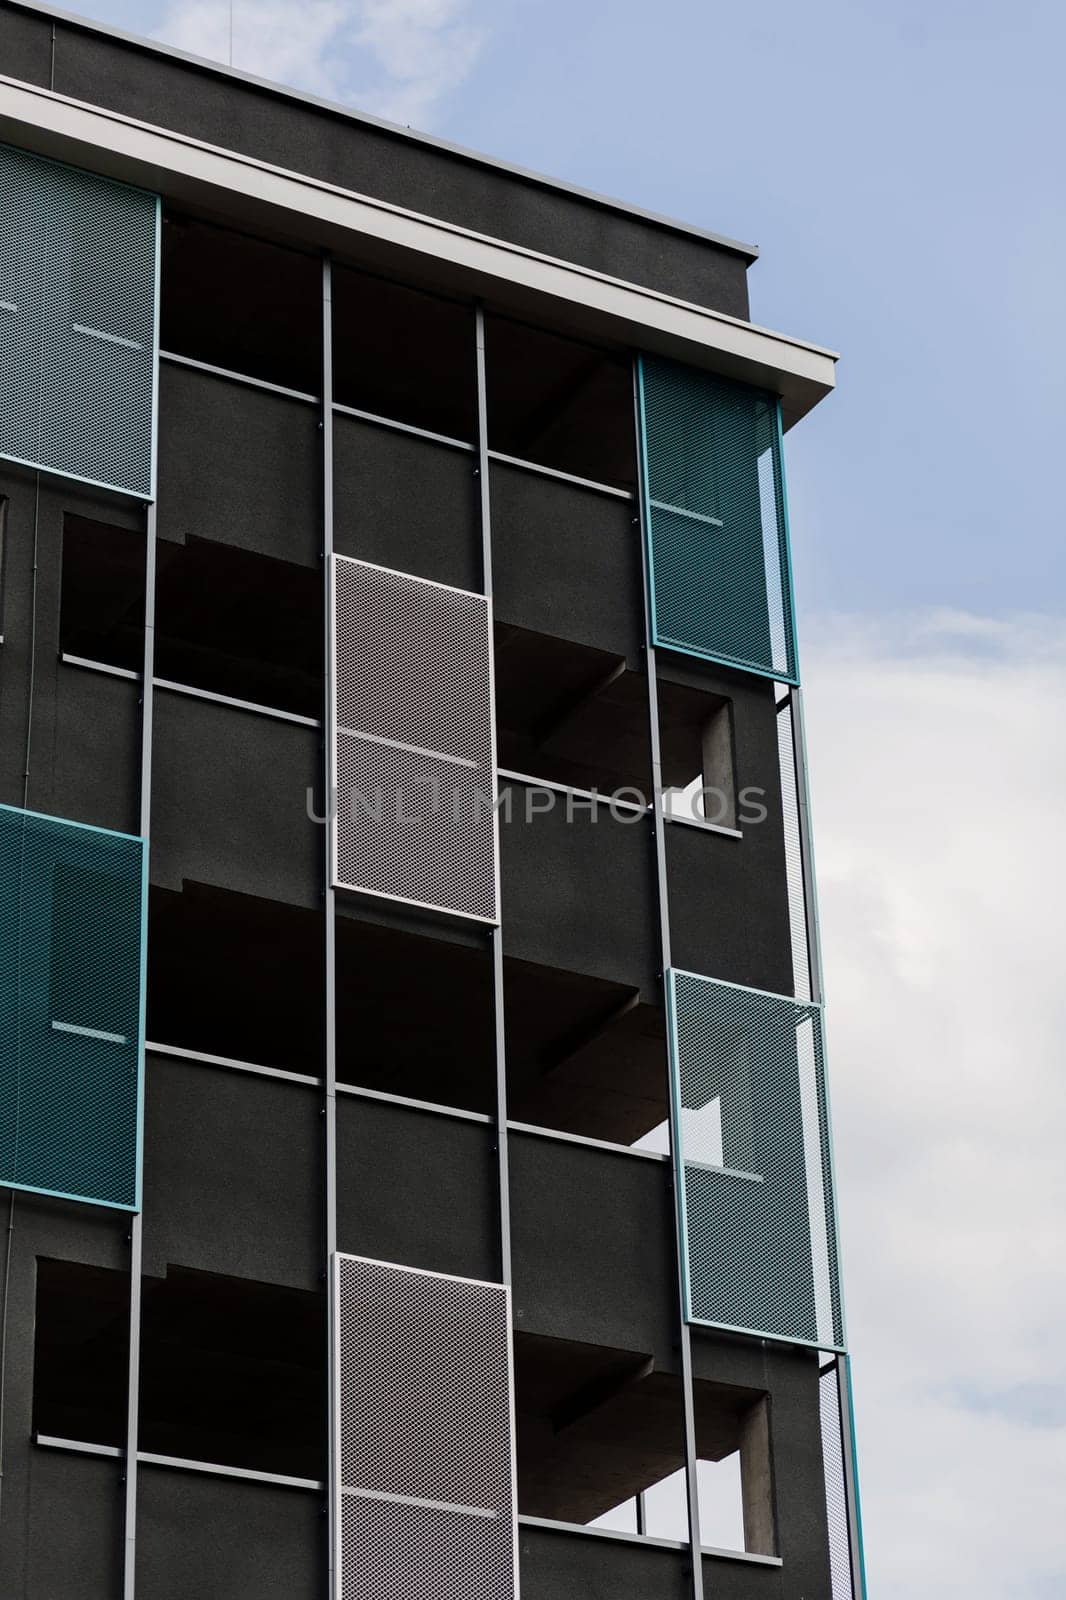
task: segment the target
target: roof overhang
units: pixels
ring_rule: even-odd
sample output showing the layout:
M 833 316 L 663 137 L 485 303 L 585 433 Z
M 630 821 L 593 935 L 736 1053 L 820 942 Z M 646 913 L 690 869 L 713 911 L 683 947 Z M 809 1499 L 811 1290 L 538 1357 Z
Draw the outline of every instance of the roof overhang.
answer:
M 249 228 L 334 252 L 384 273 L 434 280 L 440 287 L 479 297 L 491 306 L 598 338 L 669 356 L 778 393 L 786 428 L 799 419 L 833 388 L 836 356 L 833 352 L 575 265 L 289 171 L 16 80 L 0 77 L 0 139 L 158 192 L 170 202 L 213 213 Z

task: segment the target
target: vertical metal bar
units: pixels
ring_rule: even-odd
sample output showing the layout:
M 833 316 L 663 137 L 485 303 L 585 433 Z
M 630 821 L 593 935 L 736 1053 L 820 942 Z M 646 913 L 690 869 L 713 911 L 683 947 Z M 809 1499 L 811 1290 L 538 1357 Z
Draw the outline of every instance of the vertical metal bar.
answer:
M 797 686 L 791 689 L 789 713 L 792 717 L 793 747 L 798 803 L 797 807 L 803 875 L 807 937 L 812 999 L 821 1004 L 825 1003 L 820 931 L 813 861 L 813 833 L 810 809 L 807 752 L 802 690 Z M 837 1365 L 837 1381 L 842 1433 L 845 1493 L 847 1508 L 853 1594 L 856 1600 L 865 1600 L 866 1586 L 857 1462 L 856 1458 L 849 1359 L 841 1355 Z M 829 1089 L 827 1081 L 823 1087 L 827 1123 L 835 1255 L 838 1278 L 842 1280 L 843 1272 L 836 1195 Z M 847 1343 L 842 1298 L 840 1308 L 840 1337 L 842 1345 Z
M 143 1208 L 132 1214 L 130 1229 L 130 1288 L 127 1411 L 125 1462 L 123 1600 L 134 1600 L 136 1584 L 137 1469 L 141 1335 L 143 1242 Z M 147 847 L 150 837 L 153 733 L 157 510 L 154 501 L 147 506 L 146 523 L 144 640 L 142 668 L 142 729 L 141 733 L 139 831 Z M 139 1201 L 144 1208 L 143 1186 Z M 142 930 L 142 940 L 147 938 L 147 928 Z
M 329 254 L 322 255 L 322 385 L 321 408 L 322 451 L 323 621 L 325 706 L 323 752 L 324 811 L 326 818 L 323 858 L 324 949 L 325 969 L 324 1153 L 325 1171 L 325 1281 L 330 1302 L 335 1298 L 334 1263 L 337 1247 L 336 1000 L 336 898 L 333 886 L 333 842 L 336 812 L 334 743 L 335 733 L 334 593 L 333 588 L 334 510 L 332 309 L 332 268 Z M 336 1421 L 339 1403 L 337 1379 L 337 1340 L 335 1307 L 331 1304 L 327 1319 L 328 1415 L 328 1469 L 327 1562 L 329 1595 L 336 1593 L 336 1554 L 339 1529 L 339 1451 Z
M 647 491 L 647 461 L 641 357 L 637 355 L 633 367 L 635 437 L 637 441 L 639 482 L 637 526 L 640 538 L 650 746 L 653 783 L 653 820 L 661 953 L 663 1005 L 668 1012 L 667 977 L 672 961 L 665 837 L 660 727 L 658 701 Z M 676 1098 L 671 1089 L 669 1100 L 669 1135 L 675 1186 L 675 1240 L 683 1412 L 683 1432 L 693 1600 L 704 1600 L 699 1504 L 698 1459 L 695 1416 L 691 1332 L 686 1316 L 685 1266 L 683 1238 L 683 1220 L 680 1207 L 679 1130 Z M 672 1080 L 672 1063 L 667 1066 Z
M 501 1281 L 509 1286 L 512 1276 L 512 1259 L 509 1202 L 509 1162 L 507 1120 L 507 1089 L 502 926 L 498 923 L 489 934 L 493 974 L 494 1039 L 496 1078 L 496 1104 L 495 1125 L 497 1154 Z M 478 425 L 477 447 L 483 588 L 489 602 L 489 633 L 490 663 L 493 646 L 492 626 L 493 565 L 484 310 L 480 304 L 475 309 L 475 337 Z M 490 666 L 493 703 L 492 761 L 492 800 L 496 801 L 495 674 Z M 497 917 L 502 919 L 502 907 L 499 900 L 498 843 L 497 839 Z
M 855 1600 L 866 1600 L 867 1592 L 861 1514 L 856 1456 L 853 1401 L 850 1362 L 848 1356 L 840 1356 L 837 1361 L 837 1383 L 840 1414 L 853 1594 Z
M 824 1004 L 824 991 L 819 924 L 813 860 L 813 834 L 811 825 L 805 727 L 801 689 L 797 686 L 789 690 L 789 714 L 792 720 L 792 738 L 795 775 L 800 852 L 803 882 L 809 969 L 812 1002 Z

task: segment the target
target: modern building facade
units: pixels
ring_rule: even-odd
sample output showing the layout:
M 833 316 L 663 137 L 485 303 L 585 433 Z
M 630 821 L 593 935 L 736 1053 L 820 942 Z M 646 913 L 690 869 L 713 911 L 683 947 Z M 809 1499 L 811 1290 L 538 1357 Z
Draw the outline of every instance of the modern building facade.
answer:
M 0 1593 L 26 1600 L 601 1600 L 862 1600 L 864 1587 L 838 1246 L 782 435 L 833 387 L 833 356 L 749 321 L 748 248 L 18 0 L 1 0 L 0 21 L 0 1245 Z

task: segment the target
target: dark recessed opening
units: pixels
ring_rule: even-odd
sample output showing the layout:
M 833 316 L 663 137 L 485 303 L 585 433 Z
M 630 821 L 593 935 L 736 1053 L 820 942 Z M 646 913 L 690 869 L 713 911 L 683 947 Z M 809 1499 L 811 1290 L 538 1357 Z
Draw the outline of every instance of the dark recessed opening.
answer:
M 322 583 L 320 574 L 304 566 L 193 536 L 183 545 L 159 540 L 155 658 L 156 676 L 315 718 L 322 716 Z
M 636 484 L 632 373 L 626 357 L 503 318 L 489 317 L 486 332 L 487 410 L 490 447 L 494 450 L 604 484 L 633 489 Z
M 675 1374 L 656 1370 L 651 1355 L 517 1332 L 515 1338 L 519 1513 L 670 1538 L 687 1538 L 681 1379 Z M 702 1543 L 766 1554 L 775 1553 L 767 1396 L 758 1390 L 697 1379 L 693 1387 Z
M 498 762 L 502 768 L 609 795 L 626 788 L 624 799 L 651 798 L 647 685 L 644 675 L 628 670 L 624 656 L 502 623 L 495 624 L 495 656 Z
M 477 436 L 476 372 L 473 310 L 471 306 L 339 266 L 333 273 L 333 396 L 338 403 L 471 443 Z
M 651 1355 L 517 1332 L 514 1343 L 517 1428 L 519 1514 L 579 1524 L 593 1523 L 676 1471 L 684 1459 L 681 1385 L 677 1375 L 656 1371 Z
M 637 990 L 615 983 L 507 957 L 504 970 L 509 1115 L 517 1121 L 629 1145 L 663 1123 L 669 1110 L 664 1020 L 661 1007 L 642 1002 Z
M 720 694 L 674 681 L 660 673 L 658 683 L 660 734 L 663 773 L 664 803 L 672 813 L 735 829 L 737 821 L 737 804 L 732 703 Z
M 166 215 L 163 227 L 160 318 L 161 349 L 313 395 L 321 392 L 321 260 L 217 226 L 175 214 Z
M 317 912 L 186 881 L 182 893 L 151 886 L 149 897 L 148 1036 L 152 1041 L 317 1076 L 321 1073 L 324 970 L 322 917 Z
M 60 632 L 60 651 L 138 672 L 143 670 L 144 634 L 145 533 L 66 513 L 63 520 Z
M 294 1476 L 322 1478 L 325 1464 L 325 1295 L 170 1266 L 165 1278 L 144 1277 L 143 1290 L 139 1448 L 146 1452 Z M 36 1433 L 120 1446 L 125 1441 L 128 1276 L 121 1272 L 62 1261 L 38 1260 L 33 1419 Z
M 343 1083 L 489 1114 L 495 1103 L 495 1078 L 492 969 L 487 941 L 456 942 L 442 929 L 440 936 L 421 936 L 342 912 L 337 918 L 337 1072 Z
M 35 1433 L 114 1446 L 124 1443 L 126 1422 L 129 1313 L 129 1277 L 125 1272 L 39 1257 L 37 1271 L 32 1427 Z

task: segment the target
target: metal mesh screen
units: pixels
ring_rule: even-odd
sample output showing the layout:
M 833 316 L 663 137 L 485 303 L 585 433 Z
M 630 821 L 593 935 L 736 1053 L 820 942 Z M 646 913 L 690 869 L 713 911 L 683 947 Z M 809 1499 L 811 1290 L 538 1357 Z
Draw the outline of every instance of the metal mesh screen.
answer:
M 141 839 L 0 806 L 0 1183 L 131 1210 L 139 1206 L 143 1013 L 144 845 Z
M 0 456 L 149 499 L 153 491 L 159 200 L 148 192 L 0 144 Z
M 509 1291 L 502 1285 L 459 1279 L 351 1256 L 337 1256 L 335 1267 L 339 1487 L 337 1594 L 341 1600 L 408 1600 L 411 1595 L 432 1595 L 435 1600 L 510 1600 L 516 1595 L 516 1507 Z
M 855 1590 L 852 1567 L 841 1415 L 838 1390 L 838 1377 L 835 1364 L 821 1372 L 819 1383 L 819 1395 L 823 1462 L 825 1481 L 831 1579 L 831 1600 L 854 1600 Z
M 796 657 L 777 397 L 661 358 L 642 356 L 639 365 L 653 632 L 655 644 L 791 681 L 796 679 Z
M 491 617 L 487 597 L 339 556 L 334 562 L 335 762 L 337 793 L 334 827 L 334 881 L 340 886 L 494 922 L 497 914 L 497 843 L 492 695 Z
M 839 1349 L 842 1331 L 820 1007 L 675 970 L 667 974 L 672 1081 L 680 1133 L 677 1156 L 688 1317 L 691 1321 Z

